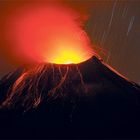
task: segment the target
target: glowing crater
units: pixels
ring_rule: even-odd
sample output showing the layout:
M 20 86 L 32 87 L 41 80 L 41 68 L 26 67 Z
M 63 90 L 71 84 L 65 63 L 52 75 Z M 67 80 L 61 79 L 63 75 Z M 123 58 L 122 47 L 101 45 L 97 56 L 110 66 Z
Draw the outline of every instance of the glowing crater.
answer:
M 51 57 L 49 58 L 51 59 L 45 60 L 51 63 L 58 64 L 77 64 L 83 62 L 87 60 L 91 57 L 92 57 L 93 53 L 90 53 L 92 52 L 86 54 L 83 52 L 79 52 L 81 51 L 76 49 L 69 51 L 71 50 L 65 49 L 67 50 L 63 49 L 61 50 L 60 51 L 60 52 L 55 55 Z M 87 51 L 86 49 L 85 52 Z
M 61 6 L 40 6 L 35 7 L 29 6 L 18 9 L 18 12 L 15 13 L 15 15 L 11 15 L 7 22 L 7 28 L 6 37 L 8 41 L 12 44 L 8 49 L 13 53 L 15 57 L 22 60 L 26 62 L 32 62 L 62 64 L 76 64 L 85 61 L 93 56 L 93 50 L 91 49 L 91 45 L 88 37 L 86 33 L 82 28 L 82 25 L 77 21 L 78 17 L 75 12 L 65 8 Z

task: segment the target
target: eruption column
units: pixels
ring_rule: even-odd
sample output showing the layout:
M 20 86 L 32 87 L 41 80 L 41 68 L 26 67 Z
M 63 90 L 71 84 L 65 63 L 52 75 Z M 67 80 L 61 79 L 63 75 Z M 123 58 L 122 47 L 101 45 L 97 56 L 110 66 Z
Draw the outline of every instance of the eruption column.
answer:
M 73 11 L 69 9 L 65 8 L 61 6 L 33 6 L 35 7 L 27 6 L 29 7 L 24 7 L 16 11 L 16 14 L 12 15 L 7 19 L 6 30 L 6 38 L 10 45 L 12 44 L 10 48 L 11 52 L 19 59 L 21 59 L 27 63 L 32 62 L 38 63 L 42 63 L 67 64 L 72 64 L 70 63 L 76 64 L 85 61 L 93 56 L 93 51 L 91 47 L 89 39 L 86 33 L 82 28 L 82 23 L 78 22 L 79 18 L 77 14 Z

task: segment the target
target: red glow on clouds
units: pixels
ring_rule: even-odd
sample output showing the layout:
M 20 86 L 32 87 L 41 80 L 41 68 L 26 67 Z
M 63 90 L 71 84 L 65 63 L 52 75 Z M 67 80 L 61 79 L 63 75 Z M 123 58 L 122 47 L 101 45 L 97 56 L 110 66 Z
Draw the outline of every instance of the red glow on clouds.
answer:
M 36 6 L 32 7 L 30 6 L 28 7 L 20 8 L 17 12 L 17 13 L 10 17 L 8 21 L 7 22 L 7 38 L 8 40 L 12 45 L 11 49 L 13 53 L 18 57 L 16 58 L 21 58 L 27 61 L 40 62 L 45 62 L 61 64 L 75 63 L 79 63 L 84 61 L 90 58 L 93 54 L 93 52 L 90 46 L 90 42 L 88 38 L 86 33 L 82 30 L 81 26 L 78 22 L 77 19 L 77 15 L 72 11 L 67 9 L 60 6 L 40 6 L 36 7 Z

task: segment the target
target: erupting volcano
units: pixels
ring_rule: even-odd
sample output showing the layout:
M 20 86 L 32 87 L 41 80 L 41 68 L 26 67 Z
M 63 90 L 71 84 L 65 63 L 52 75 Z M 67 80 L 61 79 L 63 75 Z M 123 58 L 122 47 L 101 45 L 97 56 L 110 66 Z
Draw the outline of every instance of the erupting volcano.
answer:
M 79 132 L 80 136 L 86 133 L 85 129 L 81 132 L 81 128 L 92 128 L 90 135 L 105 134 L 111 133 L 113 129 L 117 129 L 121 132 L 122 128 L 124 128 L 123 132 L 134 131 L 132 129 L 140 126 L 140 87 L 135 83 L 130 81 L 103 62 L 101 58 L 94 53 L 87 35 L 82 29 L 82 24 L 79 24 L 77 15 L 70 10 L 60 7 L 43 7 L 31 8 L 25 7 L 19 10 L 18 14 L 10 17 L 7 23 L 6 39 L 15 46 L 10 48 L 11 52 L 16 54 L 16 58 L 21 59 L 26 63 L 31 62 L 36 63 L 31 67 L 21 67 L 3 77 L 0 82 L 0 99 L 1 103 L 0 118 L 0 127 L 7 130 L 1 129 L 1 135 L 11 133 L 9 134 L 15 137 L 21 134 L 22 136 L 31 135 L 29 132 L 33 132 L 34 137 L 39 134 L 51 137 L 59 135 L 64 136 L 66 133 L 66 129 L 70 137 Z M 51 131 L 53 127 L 55 130 Z M 24 110 L 26 113 L 23 114 Z
M 26 7 L 19 9 L 18 15 L 10 17 L 7 21 L 7 26 L 6 39 L 16 47 L 11 47 L 11 52 L 16 53 L 16 57 L 21 58 L 28 63 L 28 61 L 36 63 L 36 67 L 29 69 L 24 69 L 22 73 L 17 78 L 13 85 L 11 89 L 7 91 L 8 95 L 6 100 L 2 104 L 2 106 L 10 106 L 17 103 L 22 98 L 22 101 L 19 103 L 28 108 L 36 106 L 40 103 L 42 99 L 46 98 L 48 95 L 52 96 L 56 95 L 57 96 L 63 95 L 67 92 L 72 88 L 76 89 L 75 85 L 67 84 L 70 82 L 80 80 L 77 84 L 77 89 L 82 90 L 84 86 L 82 75 L 79 69 L 77 64 L 84 62 L 91 58 L 95 54 L 92 49 L 90 42 L 87 35 L 82 28 L 82 24 L 78 23 L 78 16 L 73 11 L 64 8 L 60 6 L 46 6 L 48 7 L 40 6 L 36 7 Z M 40 79 L 43 80 L 44 78 L 44 86 L 40 88 Z M 23 97 L 24 95 L 24 90 L 26 90 L 25 97 Z

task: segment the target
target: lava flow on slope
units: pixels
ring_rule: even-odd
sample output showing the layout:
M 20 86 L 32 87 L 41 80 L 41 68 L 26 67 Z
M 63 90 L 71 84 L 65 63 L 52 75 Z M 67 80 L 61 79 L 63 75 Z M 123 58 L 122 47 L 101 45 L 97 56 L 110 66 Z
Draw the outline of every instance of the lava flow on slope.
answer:
M 118 137 L 122 136 L 122 132 L 123 130 L 123 135 L 128 137 L 128 135 L 133 134 L 133 136 L 139 136 L 140 114 L 140 87 L 135 83 L 128 80 L 124 77 L 117 73 L 96 56 L 94 56 L 83 63 L 75 64 L 67 64 L 62 65 L 54 64 L 41 64 L 30 70 L 26 70 L 23 68 L 19 68 L 3 77 L 0 82 L 0 95 L 1 107 L 0 114 L 1 132 L 1 136 L 5 137 L 5 133 L 13 136 L 13 138 L 17 138 L 19 136 L 31 136 L 32 133 L 27 132 L 33 132 L 32 138 L 36 138 L 38 136 L 50 138 L 58 137 L 63 138 L 67 137 L 68 135 L 73 138 L 76 134 L 80 138 L 84 136 L 89 137 L 97 137 L 100 133 L 102 137 L 113 135 L 116 133 Z M 23 114 L 24 110 L 26 113 Z
M 114 93 L 118 92 L 118 95 L 124 92 L 139 93 L 139 86 L 136 84 L 131 82 L 104 63 L 98 57 L 94 56 L 83 63 L 75 64 L 47 64 L 40 64 L 31 69 L 27 70 L 23 68 L 18 69 L 15 71 L 10 73 L 3 78 L 0 83 L 0 87 L 3 92 L 4 97 L 0 99 L 4 101 L 2 103 L 2 107 L 18 107 L 18 106 L 22 107 L 26 110 L 36 107 L 43 101 L 49 102 L 47 101 L 52 100 L 59 98 L 60 99 L 66 99 L 85 96 L 92 96 L 96 93 L 103 93 L 105 92 L 110 93 Z

